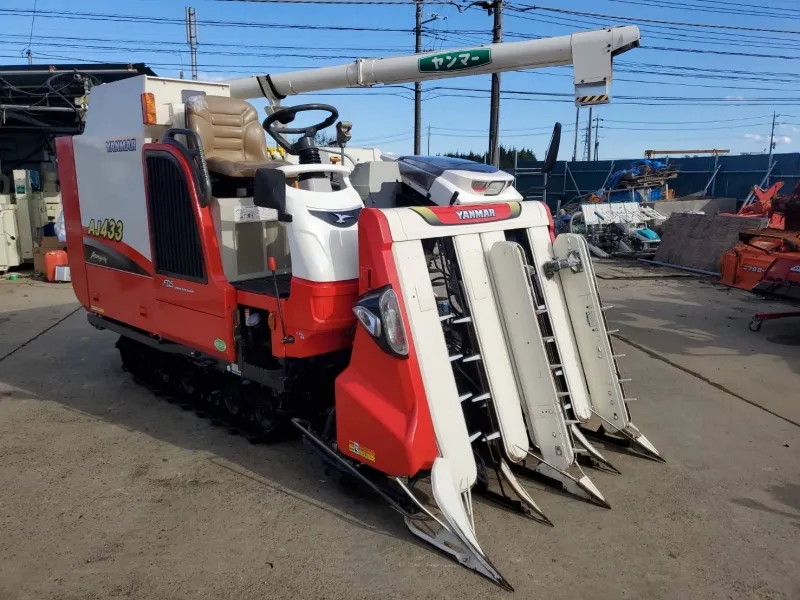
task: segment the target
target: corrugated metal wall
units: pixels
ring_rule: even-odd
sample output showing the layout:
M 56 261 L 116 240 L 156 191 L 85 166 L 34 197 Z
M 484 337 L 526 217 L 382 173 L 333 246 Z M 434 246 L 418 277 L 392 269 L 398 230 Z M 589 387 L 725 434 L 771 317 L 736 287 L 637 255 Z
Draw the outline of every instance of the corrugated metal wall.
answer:
M 626 168 L 637 158 L 612 161 L 572 162 L 560 161 L 549 175 L 547 185 L 547 202 L 554 210 L 559 203 L 563 204 L 579 195 L 600 190 L 610 172 Z M 722 156 L 717 158 L 720 169 L 712 185 L 708 190 L 709 195 L 737 198 L 743 200 L 754 186 L 761 183 L 767 171 L 768 154 L 754 155 Z M 670 182 L 670 187 L 674 189 L 677 197 L 699 192 L 704 189 L 715 169 L 715 157 L 669 158 L 669 164 L 678 168 L 679 176 Z M 790 191 L 800 179 L 800 153 L 773 154 L 775 165 L 767 185 L 784 180 L 784 191 Z M 517 169 L 517 187 L 523 195 L 540 196 L 544 176 L 530 171 L 540 168 L 540 163 L 520 163 Z

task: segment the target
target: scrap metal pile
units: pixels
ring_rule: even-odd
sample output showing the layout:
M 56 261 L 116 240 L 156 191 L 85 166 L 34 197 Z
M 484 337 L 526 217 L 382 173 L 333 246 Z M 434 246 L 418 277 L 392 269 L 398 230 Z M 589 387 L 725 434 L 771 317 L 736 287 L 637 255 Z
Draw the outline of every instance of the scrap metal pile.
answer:
M 666 187 L 668 181 L 674 179 L 679 175 L 677 169 L 659 161 L 647 159 L 643 159 L 632 162 L 629 168 L 616 171 L 609 177 L 603 190 L 598 193 L 601 199 L 605 198 L 612 202 L 617 201 L 655 201 L 667 198 Z
M 667 181 L 677 177 L 678 171 L 659 161 L 644 159 L 635 161 L 626 169 L 618 170 L 610 174 L 601 189 L 563 207 L 559 212 L 557 227 L 560 232 L 576 233 L 585 236 L 594 254 L 603 257 L 609 254 L 654 254 L 660 242 L 660 236 L 651 228 L 657 220 L 663 221 L 666 217 L 657 211 L 640 203 L 665 199 L 669 196 Z

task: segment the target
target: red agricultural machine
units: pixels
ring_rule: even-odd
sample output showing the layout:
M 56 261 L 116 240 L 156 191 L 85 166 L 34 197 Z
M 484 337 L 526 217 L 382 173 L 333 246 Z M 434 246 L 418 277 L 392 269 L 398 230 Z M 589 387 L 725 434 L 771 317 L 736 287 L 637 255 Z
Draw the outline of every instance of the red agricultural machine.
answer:
M 360 161 L 346 146 L 350 124 L 337 124 L 340 154 L 316 147 L 315 134 L 337 122 L 338 110 L 326 105 L 280 106 L 289 95 L 328 89 L 398 83 L 574 63 L 576 103 L 607 103 L 614 56 L 638 45 L 638 29 L 625 26 L 549 39 L 437 52 L 223 82 L 198 82 L 142 76 L 91 88 L 84 133 L 56 140 L 73 288 L 94 327 L 118 333 L 123 366 L 141 383 L 228 423 L 254 440 L 272 441 L 281 430 L 299 431 L 329 468 L 371 489 L 402 515 L 413 533 L 504 588 L 511 588 L 478 543 L 472 505 L 473 492 L 549 524 L 517 476 L 540 479 L 604 508 L 611 506 L 582 469 L 582 465 L 616 471 L 590 440 L 590 436 L 660 462 L 661 455 L 633 424 L 585 241 L 568 233 L 555 238 L 550 210 L 539 202 L 522 202 L 511 177 L 485 165 L 427 157 Z M 290 126 L 303 112 L 325 112 L 325 120 L 310 126 Z M 267 97 L 268 115 L 262 124 L 248 99 Z M 269 154 L 265 133 L 285 152 L 285 161 Z M 555 160 L 557 134 L 548 157 Z
M 723 284 L 771 297 L 778 297 L 796 301 L 800 300 L 800 182 L 796 186 L 789 196 L 779 194 L 784 182 L 778 182 L 766 190 L 754 187 L 754 201 L 742 207 L 737 215 L 768 218 L 768 228 L 756 230 L 743 230 L 735 247 L 723 256 L 721 270 Z M 751 330 L 758 331 L 765 320 L 800 316 L 800 311 L 779 313 L 757 313 L 750 324 Z

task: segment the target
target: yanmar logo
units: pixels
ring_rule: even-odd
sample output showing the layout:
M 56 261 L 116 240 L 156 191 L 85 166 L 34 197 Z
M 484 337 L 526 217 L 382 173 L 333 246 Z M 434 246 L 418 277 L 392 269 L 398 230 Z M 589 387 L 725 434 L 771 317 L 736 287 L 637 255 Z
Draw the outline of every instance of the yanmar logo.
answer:
M 492 218 L 496 216 L 494 208 L 485 208 L 482 209 L 456 210 L 455 212 L 459 220 L 470 220 L 477 219 Z
M 105 142 L 107 152 L 111 153 L 122 152 L 131 152 L 136 151 L 137 145 L 136 139 L 126 139 L 122 140 L 114 140 Z

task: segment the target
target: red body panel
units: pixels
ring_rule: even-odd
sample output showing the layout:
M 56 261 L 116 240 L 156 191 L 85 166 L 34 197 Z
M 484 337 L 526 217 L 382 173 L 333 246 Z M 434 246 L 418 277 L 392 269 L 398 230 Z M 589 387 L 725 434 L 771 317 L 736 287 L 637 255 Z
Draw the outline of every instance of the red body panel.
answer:
M 148 144 L 143 147 L 143 159 L 148 151 L 168 152 L 177 160 L 188 182 L 203 250 L 207 281 L 203 283 L 155 274 L 152 262 L 123 241 L 88 236 L 88 229 L 82 226 L 71 137 L 57 139 L 59 165 L 73 287 L 83 307 L 97 313 L 227 361 L 236 361 L 233 320 L 239 304 L 261 308 L 277 314 L 277 300 L 273 297 L 236 290 L 225 278 L 210 208 L 200 206 L 190 166 L 184 157 L 172 146 L 161 144 Z M 293 344 L 284 345 L 280 320 L 276 318 L 273 332 L 273 351 L 276 356 L 304 358 L 348 348 L 352 345 L 355 322 L 352 308 L 358 297 L 358 281 L 319 283 L 292 278 L 289 300 L 281 300 L 288 333 L 296 339 Z M 84 239 L 113 253 L 129 266 L 129 271 L 86 263 L 84 253 L 93 251 L 84 244 Z M 145 202 L 143 198 L 130 200 Z
M 546 203 L 542 202 L 541 203 L 548 217 L 549 225 L 548 227 L 551 240 L 551 243 L 555 243 L 556 236 L 554 218 L 549 207 Z
M 184 280 L 178 277 L 155 275 L 153 279 L 156 312 L 155 317 L 156 333 L 167 339 L 173 340 L 221 359 L 234 362 L 236 358 L 233 328 L 236 305 L 235 290 L 225 278 L 210 207 L 201 207 L 191 166 L 180 152 L 171 145 L 154 143 L 143 145 L 143 160 L 149 150 L 169 153 L 178 161 L 188 185 L 203 250 L 207 282 L 201 283 Z M 147 166 L 145 160 L 144 172 L 147 179 Z
M 344 454 L 393 476 L 411 476 L 424 469 L 429 469 L 438 455 L 434 432 L 413 340 L 408 332 L 409 354 L 406 360 L 384 353 L 362 326 L 357 326 L 350 365 L 336 380 L 336 419 L 338 448 Z M 359 219 L 359 236 L 360 294 L 389 284 L 399 291 L 399 281 L 391 249 L 392 243 L 388 224 L 383 214 L 378 209 L 363 209 Z M 408 319 L 402 296 L 398 295 L 401 313 L 406 324 Z
M 60 137 L 55 140 L 58 159 L 58 169 L 67 242 L 67 246 L 72 286 L 78 300 L 87 310 L 90 305 L 86 264 L 84 258 L 83 235 L 76 173 L 72 137 Z
M 86 267 L 89 284 L 90 303 L 88 309 L 101 315 L 156 334 L 155 313 L 155 303 L 152 278 L 89 264 Z
M 283 344 L 284 333 L 279 318 L 275 318 L 275 326 L 272 330 L 272 342 L 273 354 L 278 357 L 306 358 L 348 348 L 352 345 L 356 320 L 351 310 L 359 297 L 358 280 L 335 282 L 314 282 L 294 277 L 291 281 L 290 298 L 280 300 L 288 335 L 294 338 L 294 343 Z M 275 297 L 238 290 L 236 296 L 238 304 L 264 309 L 277 315 L 278 309 Z

